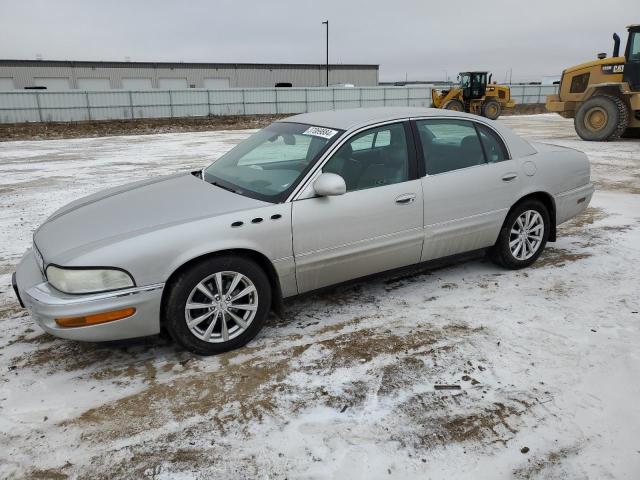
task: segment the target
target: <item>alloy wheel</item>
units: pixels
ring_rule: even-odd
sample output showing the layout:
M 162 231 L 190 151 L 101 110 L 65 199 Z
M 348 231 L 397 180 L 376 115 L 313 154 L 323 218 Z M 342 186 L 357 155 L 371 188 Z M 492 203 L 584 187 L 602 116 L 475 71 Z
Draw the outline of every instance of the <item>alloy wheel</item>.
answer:
M 539 249 L 544 236 L 544 221 L 540 213 L 534 210 L 527 210 L 520 215 L 511 227 L 509 239 L 509 246 L 511 253 L 515 259 L 523 261 L 532 257 Z
M 254 319 L 258 308 L 258 292 L 253 282 L 246 276 L 240 273 L 232 271 L 221 271 L 207 277 L 198 283 L 192 290 L 188 297 L 185 307 L 185 320 L 191 333 L 201 340 L 211 343 L 222 343 L 233 339 L 245 332 Z

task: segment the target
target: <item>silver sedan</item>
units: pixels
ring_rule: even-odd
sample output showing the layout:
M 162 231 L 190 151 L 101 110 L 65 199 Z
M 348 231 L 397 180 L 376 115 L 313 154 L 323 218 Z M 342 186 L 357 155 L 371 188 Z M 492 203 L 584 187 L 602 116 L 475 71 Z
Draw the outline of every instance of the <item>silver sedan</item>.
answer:
M 482 248 L 501 268 L 525 268 L 537 259 L 548 241 L 555 241 L 556 226 L 585 210 L 593 194 L 588 159 L 583 153 L 562 147 L 529 143 L 498 123 L 464 113 L 416 108 L 372 108 L 302 114 L 278 121 L 248 138 L 205 169 L 146 180 L 101 192 L 76 201 L 57 211 L 34 233 L 33 246 L 23 257 L 14 276 L 14 287 L 21 302 L 44 330 L 59 337 L 89 341 L 113 340 L 157 334 L 164 328 L 180 345 L 199 354 L 212 354 L 243 346 L 259 332 L 270 310 L 281 311 L 283 298 L 368 275 Z

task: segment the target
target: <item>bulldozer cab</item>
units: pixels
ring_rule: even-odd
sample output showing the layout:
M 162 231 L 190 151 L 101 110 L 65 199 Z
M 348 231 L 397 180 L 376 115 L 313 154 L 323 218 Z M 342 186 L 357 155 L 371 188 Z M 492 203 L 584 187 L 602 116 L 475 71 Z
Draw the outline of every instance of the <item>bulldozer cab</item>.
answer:
M 625 60 L 623 80 L 627 82 L 633 91 L 640 91 L 640 25 L 632 25 L 628 27 L 628 38 L 625 53 Z
M 460 85 L 462 89 L 463 97 L 464 101 L 479 99 L 483 98 L 485 96 L 487 84 L 487 76 L 488 72 L 460 72 L 459 77 Z

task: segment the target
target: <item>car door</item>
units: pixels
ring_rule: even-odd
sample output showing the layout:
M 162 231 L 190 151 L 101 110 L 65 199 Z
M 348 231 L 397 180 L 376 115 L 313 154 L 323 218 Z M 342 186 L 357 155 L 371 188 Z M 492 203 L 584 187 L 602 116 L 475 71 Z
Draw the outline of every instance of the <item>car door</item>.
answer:
M 425 239 L 421 260 L 424 261 L 490 246 L 495 243 L 507 212 L 517 199 L 521 186 L 519 166 L 516 160 L 510 159 L 508 152 L 500 136 L 486 125 L 468 120 L 450 118 L 442 119 L 417 120 L 414 125 L 419 140 L 419 148 L 426 174 L 422 179 L 424 204 L 424 227 Z
M 417 175 L 416 155 L 409 122 L 399 122 L 380 126 L 357 133 L 348 139 L 322 167 L 322 171 L 342 175 L 347 186 L 347 193 L 338 196 L 305 198 L 294 201 L 292 205 L 293 244 L 298 290 L 303 292 L 355 278 L 419 262 L 423 240 L 422 187 Z M 306 192 L 313 191 L 310 185 Z

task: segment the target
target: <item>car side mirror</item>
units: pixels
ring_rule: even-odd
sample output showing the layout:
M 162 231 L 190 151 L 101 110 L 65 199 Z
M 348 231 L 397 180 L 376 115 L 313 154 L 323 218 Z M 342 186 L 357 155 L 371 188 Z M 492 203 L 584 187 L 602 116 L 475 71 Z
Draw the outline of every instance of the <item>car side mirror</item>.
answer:
M 346 184 L 343 178 L 339 175 L 326 172 L 328 173 L 323 173 L 317 178 L 313 184 L 314 192 L 319 196 L 337 196 L 346 193 Z

